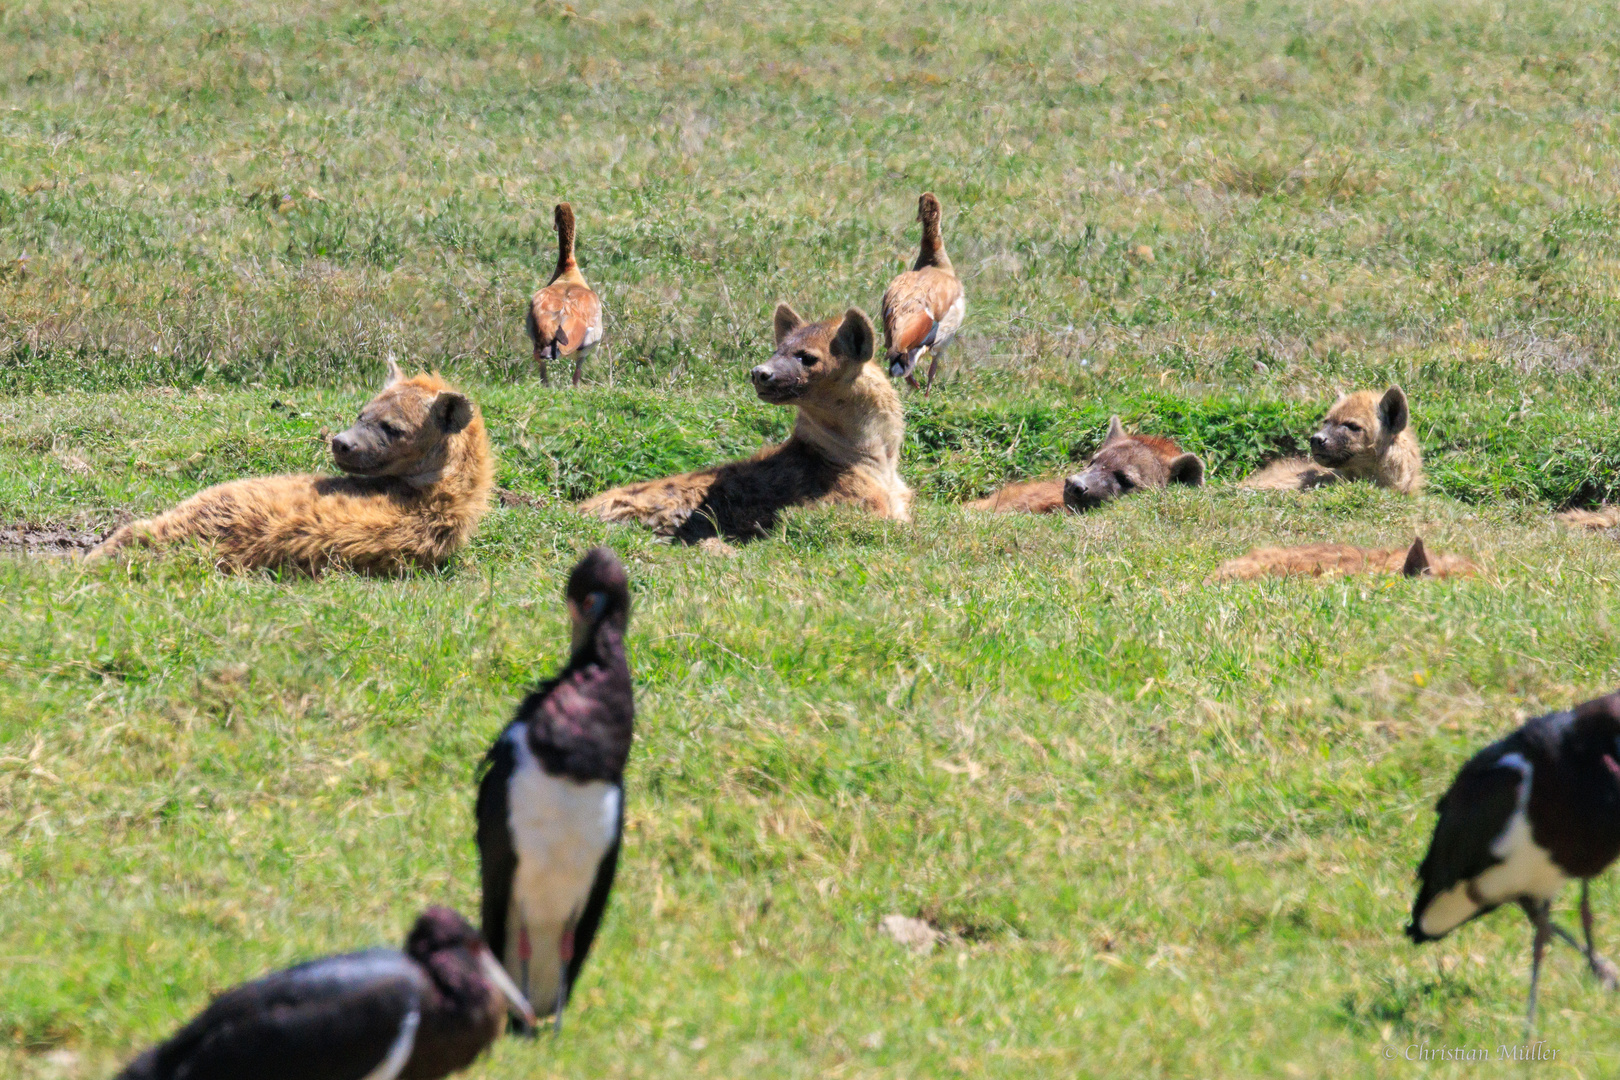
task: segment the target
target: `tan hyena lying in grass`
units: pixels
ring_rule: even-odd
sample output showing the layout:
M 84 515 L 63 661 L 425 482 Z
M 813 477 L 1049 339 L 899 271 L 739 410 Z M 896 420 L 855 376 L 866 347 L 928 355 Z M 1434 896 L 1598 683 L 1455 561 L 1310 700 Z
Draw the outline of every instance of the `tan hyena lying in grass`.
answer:
M 1409 577 L 1428 576 L 1475 576 L 1479 567 L 1459 556 L 1428 552 L 1419 537 L 1409 548 L 1375 549 L 1328 543 L 1282 548 L 1255 548 L 1245 555 L 1223 563 L 1212 576 L 1212 580 L 1238 579 L 1250 580 L 1266 576 L 1323 576 L 1343 574 L 1398 574 Z
M 853 307 L 842 317 L 809 325 L 784 303 L 775 310 L 776 349 L 770 359 L 751 370 L 750 377 L 762 401 L 795 407 L 798 414 L 791 436 L 781 444 L 764 448 L 752 458 L 606 491 L 580 504 L 580 512 L 612 522 L 636 522 L 687 543 L 716 537 L 745 538 L 766 534 L 783 508 L 814 503 L 846 503 L 862 506 L 879 517 L 907 521 L 912 494 L 896 471 L 905 424 L 898 395 L 873 362 L 874 328 L 865 313 Z
M 237 480 L 208 488 L 161 515 L 121 527 L 88 554 L 95 559 L 135 544 L 154 546 L 195 539 L 213 544 L 222 568 L 284 567 L 314 573 L 336 564 L 374 573 L 440 565 L 466 541 L 486 510 L 493 483 L 493 463 L 483 422 L 468 399 L 432 373 L 406 379 L 391 358 L 386 387 L 363 408 L 355 425 L 331 438 L 331 450 L 344 476 L 284 475 Z
M 1173 440 L 1160 436 L 1125 433 L 1118 415 L 1112 418 L 1103 444 L 1082 471 L 1065 478 L 1011 484 L 982 499 L 967 503 L 966 509 L 1004 513 L 1048 513 L 1066 509 L 1077 512 L 1096 508 L 1113 499 L 1140 490 L 1162 488 L 1174 482 L 1198 487 L 1204 483 L 1205 465 L 1196 455 L 1182 452 Z
M 1410 427 L 1408 402 L 1400 387 L 1391 387 L 1381 397 L 1374 391 L 1359 391 L 1340 398 L 1327 415 L 1320 430 L 1310 437 L 1311 460 L 1299 458 L 1276 461 L 1243 481 L 1241 487 L 1265 490 L 1305 490 L 1345 480 L 1366 480 L 1405 494 L 1418 494 L 1424 483 L 1421 451 Z

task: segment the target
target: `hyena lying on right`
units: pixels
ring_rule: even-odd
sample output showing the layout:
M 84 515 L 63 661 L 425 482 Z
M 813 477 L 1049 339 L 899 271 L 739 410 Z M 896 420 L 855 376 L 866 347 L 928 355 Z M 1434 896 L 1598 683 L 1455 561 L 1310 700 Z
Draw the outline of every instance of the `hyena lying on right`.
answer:
M 1418 494 L 1424 483 L 1421 450 L 1410 428 L 1408 402 L 1400 387 L 1390 387 L 1381 397 L 1374 391 L 1360 391 L 1341 397 L 1328 413 L 1320 430 L 1310 437 L 1311 460 L 1296 458 L 1276 461 L 1241 482 L 1241 487 L 1264 490 L 1305 490 L 1345 480 L 1366 480 L 1405 494 Z
M 1325 576 L 1339 574 L 1400 574 L 1407 577 L 1431 576 L 1438 577 L 1477 575 L 1479 567 L 1461 556 L 1428 552 L 1419 537 L 1409 548 L 1372 549 L 1343 544 L 1325 543 L 1283 548 L 1255 548 L 1245 555 L 1223 563 L 1212 575 L 1212 580 L 1240 579 L 1251 580 L 1266 576 Z

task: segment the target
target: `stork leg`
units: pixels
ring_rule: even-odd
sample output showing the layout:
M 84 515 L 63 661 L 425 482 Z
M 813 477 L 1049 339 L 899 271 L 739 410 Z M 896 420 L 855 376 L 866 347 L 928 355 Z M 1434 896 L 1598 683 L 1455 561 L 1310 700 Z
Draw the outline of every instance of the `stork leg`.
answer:
M 519 926 L 519 942 L 520 989 L 526 997 L 532 992 L 530 988 L 530 963 L 532 955 L 532 948 L 527 926 L 520 921 Z M 537 1029 L 524 1026 L 519 1020 L 513 1029 L 518 1033 L 531 1038 L 537 1036 Z
M 1534 901 L 1525 899 L 1520 902 L 1535 928 L 1529 997 L 1526 1016 L 1526 1035 L 1533 1031 L 1540 968 L 1548 942 L 1554 931 L 1549 915 L 1550 901 Z
M 1620 986 L 1620 981 L 1614 964 L 1596 953 L 1593 934 L 1593 919 L 1589 899 L 1589 880 L 1583 878 L 1582 883 L 1580 911 L 1585 941 L 1585 953 L 1589 964 L 1594 975 L 1606 989 L 1613 990 Z
M 568 997 L 568 969 L 572 960 L 574 949 L 574 932 L 571 928 L 565 931 L 559 943 L 559 967 L 558 986 L 554 1024 L 554 1035 L 560 1035 L 564 1008 Z

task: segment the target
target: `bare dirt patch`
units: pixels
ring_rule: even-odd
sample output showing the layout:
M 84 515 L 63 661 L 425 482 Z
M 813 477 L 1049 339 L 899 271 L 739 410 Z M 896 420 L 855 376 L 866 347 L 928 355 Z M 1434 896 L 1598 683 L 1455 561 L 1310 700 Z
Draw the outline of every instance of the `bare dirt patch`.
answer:
M 70 555 L 83 554 L 96 545 L 105 535 L 105 530 L 62 525 L 42 525 L 30 523 L 0 524 L 0 554 L 24 554 L 36 556 Z

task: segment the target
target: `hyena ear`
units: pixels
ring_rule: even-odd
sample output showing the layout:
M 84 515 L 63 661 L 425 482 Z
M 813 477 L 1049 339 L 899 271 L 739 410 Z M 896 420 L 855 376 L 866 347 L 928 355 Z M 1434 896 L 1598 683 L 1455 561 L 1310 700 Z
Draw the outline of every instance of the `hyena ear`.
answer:
M 1119 417 L 1115 415 L 1110 418 L 1109 426 L 1104 441 L 1105 446 L 1114 442 L 1123 440 L 1127 437 Z
M 1189 486 L 1202 486 L 1205 478 L 1205 465 L 1197 455 L 1185 452 L 1170 462 L 1168 482 L 1185 484 Z
M 434 400 L 430 409 L 430 415 L 439 428 L 446 434 L 453 435 L 465 429 L 472 421 L 472 410 L 469 400 L 459 392 L 445 391 L 438 394 Z
M 405 378 L 393 353 L 389 353 L 386 358 L 386 372 L 384 388 L 391 386 Z
M 847 311 L 829 347 L 832 355 L 846 361 L 864 363 L 873 356 L 875 337 L 874 328 L 868 316 L 860 308 L 851 307 Z
M 1431 574 L 1432 570 L 1423 542 L 1419 536 L 1410 547 L 1402 567 L 1402 574 L 1406 577 L 1417 577 Z
M 1378 414 L 1384 433 L 1391 437 L 1398 434 L 1407 427 L 1409 420 L 1409 409 L 1407 400 L 1402 389 L 1396 386 L 1388 389 L 1379 404 Z
M 785 302 L 779 302 L 774 314 L 774 325 L 775 343 L 779 346 L 787 335 L 804 324 L 803 318 Z

